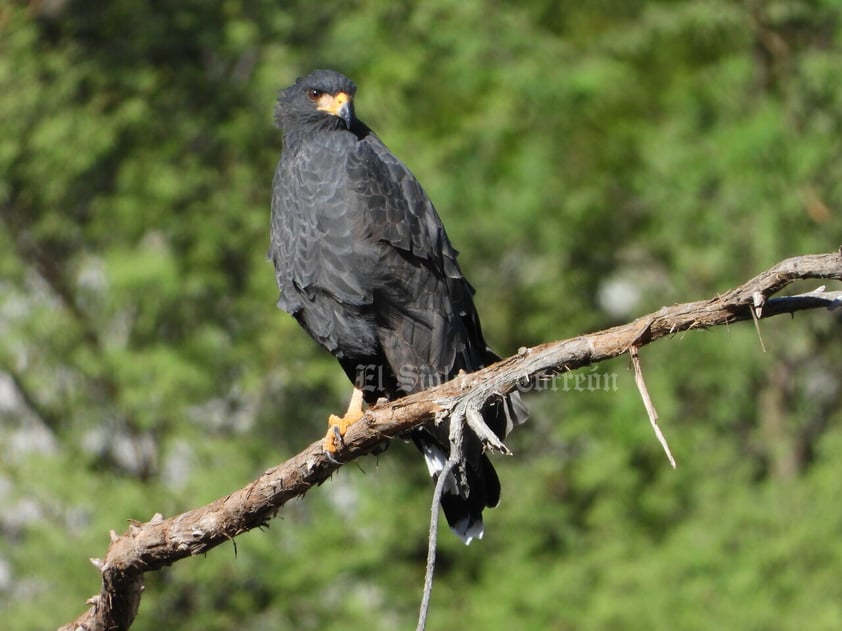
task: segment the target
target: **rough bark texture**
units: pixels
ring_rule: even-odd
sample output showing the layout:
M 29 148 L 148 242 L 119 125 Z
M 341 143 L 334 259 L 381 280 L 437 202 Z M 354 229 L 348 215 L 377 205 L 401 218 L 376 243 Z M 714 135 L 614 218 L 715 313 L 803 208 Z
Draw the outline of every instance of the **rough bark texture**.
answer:
M 463 375 L 442 385 L 369 410 L 362 421 L 351 427 L 338 454 L 342 462 L 334 462 L 323 452 L 320 439 L 286 462 L 268 470 L 249 485 L 206 505 L 167 519 L 156 514 L 149 522 L 133 524 L 122 536 L 112 532 L 112 540 L 104 560 L 94 559 L 102 578 L 100 593 L 87 601 L 91 608 L 60 630 L 104 631 L 128 629 L 138 612 L 144 573 L 169 565 L 182 558 L 200 554 L 251 529 L 266 524 L 287 501 L 324 482 L 340 466 L 375 449 L 382 442 L 416 426 L 447 415 L 464 422 L 487 439 L 487 447 L 508 452 L 478 421 L 477 411 L 488 399 L 510 392 L 529 381 L 575 369 L 618 356 L 673 333 L 821 307 L 833 308 L 842 305 L 842 292 L 816 291 L 798 296 L 770 298 L 792 281 L 817 278 L 842 280 L 842 252 L 788 258 L 744 284 L 711 299 L 665 307 L 625 325 L 527 349 L 473 374 Z

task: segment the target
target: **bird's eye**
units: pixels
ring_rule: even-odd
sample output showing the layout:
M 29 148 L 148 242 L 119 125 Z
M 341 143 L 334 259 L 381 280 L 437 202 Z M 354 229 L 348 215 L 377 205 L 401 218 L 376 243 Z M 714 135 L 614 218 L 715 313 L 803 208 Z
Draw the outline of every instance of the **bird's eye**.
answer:
M 313 88 L 308 88 L 306 92 L 309 99 L 314 102 L 319 100 L 323 96 L 323 92 L 317 89 Z

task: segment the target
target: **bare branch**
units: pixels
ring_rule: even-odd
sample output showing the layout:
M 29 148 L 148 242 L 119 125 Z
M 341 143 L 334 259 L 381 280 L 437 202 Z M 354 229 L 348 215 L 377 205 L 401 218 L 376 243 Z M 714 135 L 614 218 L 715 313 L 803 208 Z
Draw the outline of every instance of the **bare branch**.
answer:
M 270 469 L 250 484 L 209 504 L 164 520 L 157 516 L 147 523 L 132 525 L 128 532 L 113 539 L 100 567 L 102 579 L 100 594 L 91 600 L 92 607 L 62 630 L 98 631 L 128 629 L 138 610 L 144 573 L 158 569 L 185 557 L 201 554 L 246 531 L 264 525 L 289 500 L 324 482 L 337 468 L 377 447 L 381 442 L 448 413 L 461 413 L 470 425 L 472 412 L 488 401 L 534 380 L 616 357 L 676 332 L 704 328 L 751 319 L 753 314 L 760 318 L 807 309 L 839 307 L 842 302 L 842 292 L 815 291 L 795 297 L 769 298 L 794 281 L 815 278 L 842 279 L 842 255 L 838 252 L 787 259 L 735 289 L 707 300 L 666 307 L 622 326 L 526 349 L 478 372 L 462 375 L 445 384 L 368 410 L 363 419 L 348 430 L 338 455 L 342 463 L 332 461 L 322 450 L 322 440 L 316 441 L 290 460 Z M 755 312 L 759 294 L 765 300 L 760 315 Z M 492 440 L 489 446 L 500 449 Z

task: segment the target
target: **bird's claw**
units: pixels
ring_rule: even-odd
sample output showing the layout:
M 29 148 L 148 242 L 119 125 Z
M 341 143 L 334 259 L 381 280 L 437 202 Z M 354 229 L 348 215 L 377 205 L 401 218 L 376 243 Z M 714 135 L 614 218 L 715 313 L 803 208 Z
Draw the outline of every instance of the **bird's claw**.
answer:
M 350 426 L 357 422 L 362 418 L 363 414 L 361 410 L 357 410 L 347 412 L 343 418 L 332 414 L 329 418 L 329 429 L 323 441 L 323 449 L 329 456 L 333 456 L 337 453 L 339 449 L 345 445 L 344 436 Z

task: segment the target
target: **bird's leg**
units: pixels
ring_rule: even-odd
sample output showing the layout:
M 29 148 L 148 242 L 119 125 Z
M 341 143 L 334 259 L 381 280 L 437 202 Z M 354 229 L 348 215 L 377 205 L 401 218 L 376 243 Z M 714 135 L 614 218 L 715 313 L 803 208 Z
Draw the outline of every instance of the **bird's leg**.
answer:
M 329 416 L 329 429 L 322 444 L 325 451 L 331 454 L 335 453 L 339 448 L 342 442 L 342 438 L 349 427 L 358 421 L 363 417 L 363 393 L 361 389 L 355 387 L 352 394 L 347 411 L 343 417 L 339 417 L 335 415 Z

